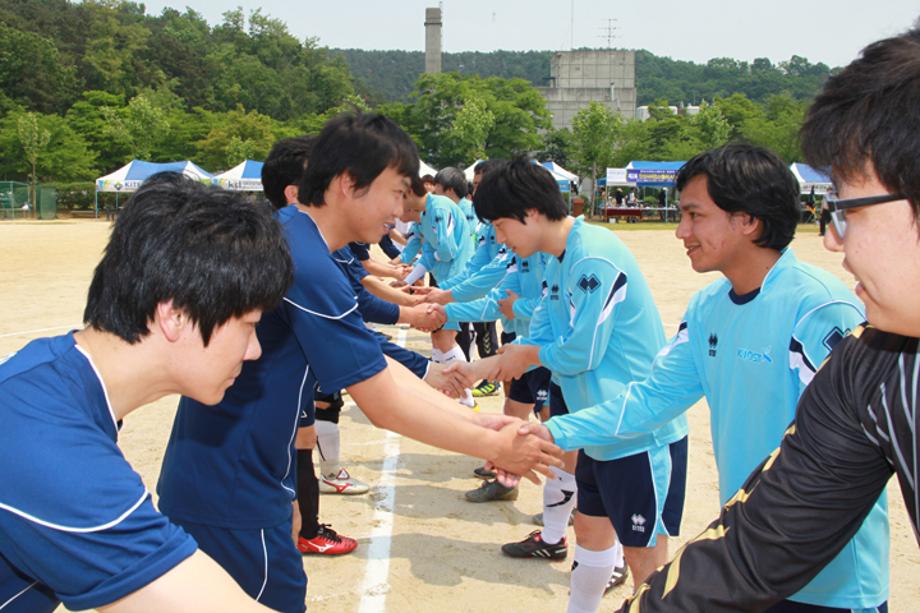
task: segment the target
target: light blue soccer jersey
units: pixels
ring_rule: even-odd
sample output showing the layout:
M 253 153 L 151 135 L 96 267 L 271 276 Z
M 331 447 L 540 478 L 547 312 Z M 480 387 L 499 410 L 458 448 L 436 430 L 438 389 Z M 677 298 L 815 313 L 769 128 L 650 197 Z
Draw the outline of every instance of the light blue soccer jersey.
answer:
M 445 281 L 442 287 L 449 288 L 455 301 L 460 302 L 467 302 L 485 296 L 501 282 L 505 275 L 509 265 L 510 252 L 504 244 L 497 241 L 494 229 L 491 223 L 483 222 L 476 249 L 462 272 L 454 277 Z
M 409 225 L 405 237 L 407 242 L 400 255 L 400 260 L 407 264 L 413 262 L 420 252 L 421 248 L 421 238 L 418 229 L 418 224 L 414 222 Z
M 193 539 L 154 508 L 149 491 L 117 447 L 118 428 L 103 382 L 89 356 L 76 343 L 72 334 L 33 341 L 4 363 L 0 358 L 0 561 L 0 609 L 14 613 L 52 612 L 62 600 L 70 610 L 94 609 L 112 603 L 149 584 L 193 554 L 198 547 Z
M 542 297 L 543 275 L 547 254 L 538 252 L 528 258 L 510 257 L 506 264 L 506 273 L 499 286 L 493 289 L 484 297 L 468 302 L 458 302 L 447 304 L 445 308 L 449 322 L 485 322 L 501 320 L 503 331 L 515 333 L 519 336 L 526 335 L 529 329 L 531 315 Z M 512 291 L 520 296 L 514 304 L 515 317 L 511 320 L 504 319 L 499 309 L 498 301 L 508 296 L 507 291 Z
M 648 379 L 632 383 L 618 397 L 575 414 L 551 419 L 547 425 L 563 450 L 628 440 L 683 413 L 704 395 L 710 407 L 712 438 L 719 475 L 721 503 L 727 502 L 754 469 L 776 448 L 793 418 L 800 395 L 835 344 L 864 319 L 862 311 L 852 293 L 831 274 L 797 260 L 788 248 L 764 279 L 761 289 L 743 296 L 735 295 L 727 278 L 716 281 L 693 296 L 675 338 L 658 354 Z M 881 497 L 852 541 L 811 583 L 790 599 L 796 601 L 846 609 L 873 607 L 887 599 L 889 537 L 885 496 Z
M 421 239 L 421 254 L 420 263 L 439 281 L 445 281 L 462 272 L 473 252 L 473 244 L 469 236 L 468 222 L 461 208 L 447 197 L 428 194 L 425 209 L 417 228 Z
M 531 320 L 529 336 L 519 343 L 538 345 L 540 362 L 552 372 L 553 379 L 561 388 L 569 411 L 576 412 L 618 395 L 628 382 L 646 377 L 656 354 L 665 342 L 661 320 L 650 290 L 633 255 L 617 236 L 606 229 L 586 224 L 581 216 L 574 221 L 562 256 L 548 258 L 545 271 L 546 292 Z M 584 450 L 593 459 L 605 461 L 621 458 L 675 442 L 688 434 L 685 416 L 680 417 L 624 443 L 585 446 Z

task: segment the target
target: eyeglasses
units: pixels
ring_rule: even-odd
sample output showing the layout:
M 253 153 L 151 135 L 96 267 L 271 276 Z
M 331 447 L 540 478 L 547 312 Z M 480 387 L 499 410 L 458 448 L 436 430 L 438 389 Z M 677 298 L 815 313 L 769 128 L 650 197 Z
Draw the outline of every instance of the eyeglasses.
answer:
M 885 194 L 875 196 L 847 199 L 839 199 L 832 197 L 826 197 L 826 201 L 836 233 L 841 240 L 843 239 L 845 234 L 847 225 L 846 220 L 846 210 L 853 208 L 862 207 L 891 202 L 907 198 L 902 194 Z

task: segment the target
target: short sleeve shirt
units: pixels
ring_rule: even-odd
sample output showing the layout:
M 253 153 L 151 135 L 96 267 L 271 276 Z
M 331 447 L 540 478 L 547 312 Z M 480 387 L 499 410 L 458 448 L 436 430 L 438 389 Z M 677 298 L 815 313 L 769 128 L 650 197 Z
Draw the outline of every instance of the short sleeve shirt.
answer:
M 155 509 L 148 490 L 117 447 L 117 428 L 104 386 L 88 356 L 76 345 L 72 333 L 64 336 L 33 341 L 0 366 L 0 538 L 0 607 L 7 611 L 53 611 L 61 600 L 74 611 L 107 605 L 140 589 L 183 561 L 197 549 L 194 540 Z
M 367 379 L 387 367 L 378 342 L 363 322 L 352 286 L 331 257 L 327 244 L 310 216 L 290 205 L 277 213 L 289 245 L 294 265 L 294 282 L 278 308 L 264 315 L 256 330 L 264 353 L 259 360 L 245 363 L 241 373 L 220 403 L 210 408 L 188 398 L 182 398 L 165 455 L 158 488 L 160 509 L 173 518 L 215 526 L 242 529 L 273 527 L 286 520 L 291 511 L 290 502 L 297 496 L 294 481 L 294 440 L 302 411 L 312 410 L 313 390 L 317 382 L 323 390 L 339 390 Z

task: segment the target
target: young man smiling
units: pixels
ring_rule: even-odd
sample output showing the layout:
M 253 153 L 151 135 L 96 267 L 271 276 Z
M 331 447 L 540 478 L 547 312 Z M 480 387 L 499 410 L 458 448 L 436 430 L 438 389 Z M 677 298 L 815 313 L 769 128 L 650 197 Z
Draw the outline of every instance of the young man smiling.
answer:
M 730 145 L 695 156 L 682 167 L 677 178 L 682 216 L 675 235 L 683 242 L 695 272 L 721 272 L 724 276 L 693 295 L 675 338 L 657 357 L 648 378 L 631 384 L 616 398 L 574 414 L 552 418 L 546 425 L 554 440 L 566 451 L 588 445 L 624 443 L 675 418 L 704 396 L 710 408 L 713 447 L 719 475 L 720 503 L 725 504 L 756 466 L 778 444 L 794 414 L 798 399 L 831 349 L 864 319 L 852 293 L 831 274 L 797 260 L 789 245 L 799 220 L 798 184 L 782 160 L 766 150 L 748 145 Z M 885 606 L 888 593 L 888 540 L 887 503 L 881 498 L 846 549 L 819 577 L 787 601 L 770 608 L 771 613 L 788 612 L 874 611 Z
M 314 385 L 326 390 L 347 389 L 356 403 L 376 425 L 437 446 L 487 459 L 514 473 L 528 473 L 533 467 L 547 474 L 559 450 L 534 437 L 517 445 L 513 438 L 516 426 L 500 416 L 477 416 L 460 408 L 397 363 L 382 355 L 379 342 L 364 324 L 353 288 L 329 254 L 352 241 L 376 242 L 402 212 L 411 178 L 418 174 L 418 154 L 413 142 L 397 125 L 380 115 L 344 115 L 329 121 L 316 141 L 296 199 L 306 210 L 290 205 L 277 212 L 293 257 L 294 281 L 280 306 L 267 314 L 258 327 L 264 350 L 262 358 L 246 367 L 221 403 L 211 409 L 190 398 L 182 398 L 165 458 L 158 488 L 162 510 L 194 535 L 200 546 L 218 560 L 250 595 L 276 609 L 296 613 L 305 609 L 306 580 L 300 555 L 291 539 L 296 433 L 301 410 L 311 415 Z
M 532 316 L 528 336 L 502 348 L 498 356 L 481 361 L 495 366 L 489 378 L 516 379 L 532 367 L 545 366 L 551 373 L 558 392 L 550 401 L 550 410 L 578 411 L 619 393 L 629 381 L 644 377 L 664 341 L 662 325 L 650 291 L 634 257 L 614 234 L 567 215 L 567 208 L 551 175 L 543 168 L 522 157 L 485 175 L 477 191 L 476 210 L 478 215 L 493 222 L 497 237 L 523 259 L 541 251 L 549 255 L 545 270 L 546 293 Z M 686 468 L 687 422 L 683 416 L 620 447 L 590 446 L 578 456 L 575 478 L 577 483 L 576 546 L 568 611 L 574 613 L 596 610 L 620 556 L 618 536 L 633 576 L 640 581 L 667 559 L 667 537 L 679 531 Z M 547 544 L 537 532 L 516 545 L 529 549 Z
M 916 137 L 920 114 L 920 27 L 868 46 L 857 60 L 829 79 L 807 114 L 800 136 L 808 163 L 829 170 L 840 198 L 829 202 L 833 222 L 823 241 L 827 249 L 844 253 L 844 267 L 857 278 L 856 293 L 865 305 L 868 322 L 838 344 L 802 395 L 795 418 L 778 449 L 774 450 L 723 508 L 719 518 L 675 556 L 674 561 L 648 580 L 624 611 L 738 611 L 763 610 L 803 587 L 844 548 L 870 514 L 893 473 L 897 475 L 914 533 L 920 541 L 920 506 L 917 502 L 920 414 L 917 409 L 920 323 L 920 143 Z

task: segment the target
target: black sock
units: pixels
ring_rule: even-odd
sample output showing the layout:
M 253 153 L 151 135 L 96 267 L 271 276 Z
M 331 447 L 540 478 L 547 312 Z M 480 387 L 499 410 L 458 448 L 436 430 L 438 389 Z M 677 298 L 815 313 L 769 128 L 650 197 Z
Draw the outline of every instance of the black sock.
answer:
M 300 536 L 306 539 L 311 539 L 317 536 L 319 528 L 318 516 L 319 504 L 319 492 L 318 481 L 314 471 L 311 448 L 306 450 L 297 450 L 297 499 L 302 521 Z

